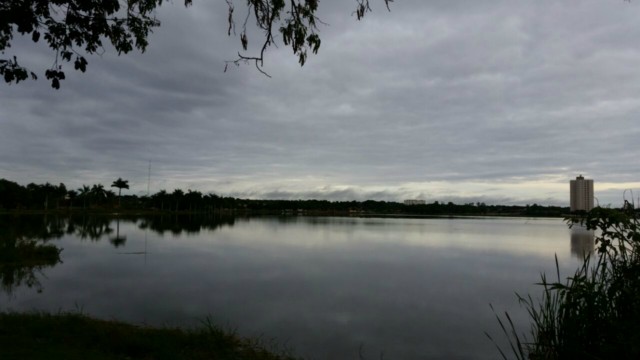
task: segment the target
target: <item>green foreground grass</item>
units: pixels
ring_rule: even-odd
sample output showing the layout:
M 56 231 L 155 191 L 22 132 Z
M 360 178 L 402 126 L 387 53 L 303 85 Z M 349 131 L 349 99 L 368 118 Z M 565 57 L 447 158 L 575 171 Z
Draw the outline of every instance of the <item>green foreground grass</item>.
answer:
M 157 328 L 133 325 L 120 322 L 94 319 L 81 314 L 69 313 L 52 314 L 38 313 L 0 313 L 0 359 L 6 360 L 21 359 L 62 359 L 66 360 L 85 359 L 109 360 L 114 359 L 143 359 L 147 360 L 166 359 L 214 359 L 219 360 L 232 359 L 281 360 L 298 359 L 291 355 L 259 341 L 242 338 L 230 331 L 224 331 L 207 321 L 198 329 L 187 330 L 175 328 Z

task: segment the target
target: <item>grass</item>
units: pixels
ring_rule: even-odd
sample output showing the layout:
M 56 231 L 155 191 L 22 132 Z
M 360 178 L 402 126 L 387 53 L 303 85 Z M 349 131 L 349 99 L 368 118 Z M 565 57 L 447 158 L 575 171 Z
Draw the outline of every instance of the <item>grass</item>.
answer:
M 223 330 L 206 320 L 199 329 L 158 328 L 138 326 L 120 322 L 94 319 L 82 314 L 72 313 L 49 314 L 43 313 L 0 313 L 0 359 L 7 360 L 29 359 L 36 360 L 82 360 L 86 359 L 107 360 L 140 359 L 149 360 L 214 359 L 225 360 L 229 359 L 290 360 L 297 358 L 275 347 L 256 340 L 242 338 L 233 332 Z

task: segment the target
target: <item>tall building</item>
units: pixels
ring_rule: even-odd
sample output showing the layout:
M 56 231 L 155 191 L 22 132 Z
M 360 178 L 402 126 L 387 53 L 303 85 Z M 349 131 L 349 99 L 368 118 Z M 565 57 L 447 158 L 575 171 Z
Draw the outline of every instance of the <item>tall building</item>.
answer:
M 590 211 L 594 206 L 594 200 L 593 179 L 586 179 L 581 175 L 574 180 L 570 180 L 570 208 L 571 212 L 578 211 Z

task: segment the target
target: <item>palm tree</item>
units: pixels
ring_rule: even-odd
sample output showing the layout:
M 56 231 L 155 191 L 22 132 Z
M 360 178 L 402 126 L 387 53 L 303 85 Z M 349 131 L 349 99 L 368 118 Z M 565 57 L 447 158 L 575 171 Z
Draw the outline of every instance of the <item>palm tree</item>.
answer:
M 87 197 L 89 197 L 91 193 L 91 189 L 89 186 L 85 185 L 83 185 L 82 188 L 80 188 L 77 190 L 79 195 L 83 200 L 83 209 L 86 209 L 86 201 Z
M 121 191 L 124 187 L 124 189 L 129 189 L 129 187 L 128 180 L 124 180 L 120 178 L 117 179 L 117 180 L 112 183 L 111 187 L 117 187 L 119 190 L 118 196 L 119 202 L 119 206 L 118 204 L 119 208 L 121 204 Z
M 107 196 L 107 192 L 102 184 L 94 184 L 92 187 L 90 192 L 92 197 L 99 203 L 104 202 L 105 199 L 106 201 Z
M 72 209 L 73 207 L 73 201 L 77 198 L 78 194 L 75 190 L 68 190 L 67 192 L 67 196 L 69 200 L 69 209 Z
M 159 201 L 161 206 L 160 207 L 161 211 L 165 210 L 164 209 L 164 205 L 165 199 L 166 201 L 169 195 L 166 191 L 167 190 L 160 190 L 160 191 L 153 195 L 152 198 L 154 201 L 154 205 L 155 207 L 157 203 L 155 202 Z
M 180 201 L 184 196 L 184 192 L 180 189 L 175 189 L 171 195 L 172 197 L 175 201 L 175 211 L 178 211 L 179 209 L 179 205 Z

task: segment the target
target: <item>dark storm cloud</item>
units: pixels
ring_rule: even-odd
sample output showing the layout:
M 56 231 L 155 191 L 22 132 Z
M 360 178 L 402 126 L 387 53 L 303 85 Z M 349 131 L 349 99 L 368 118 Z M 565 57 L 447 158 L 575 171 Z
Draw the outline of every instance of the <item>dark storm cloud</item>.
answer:
M 354 4 L 335 2 L 321 3 L 321 17 L 328 25 L 321 25 L 322 48 L 301 70 L 288 47 L 272 48 L 267 54 L 265 69 L 273 78 L 261 75 L 249 65 L 223 72 L 224 64 L 239 51 L 239 39 L 226 36 L 226 5 L 222 2 L 197 2 L 189 10 L 170 3 L 157 13 L 163 25 L 153 33 L 147 53 L 118 56 L 111 50 L 89 59 L 88 73 L 82 74 L 69 69 L 61 91 L 50 90 L 44 79 L 3 88 L 0 99 L 0 176 L 21 182 L 109 183 L 119 175 L 132 181 L 132 192 L 146 191 L 148 164 L 152 164 L 152 191 L 181 187 L 249 197 L 401 200 L 405 198 L 516 203 L 567 203 L 567 181 L 581 172 L 603 184 L 603 196 L 617 202 L 616 191 L 639 185 L 633 148 L 638 136 L 640 73 L 637 69 L 640 5 L 590 0 L 568 3 L 549 1 L 401 1 L 395 2 L 389 14 L 380 1 L 361 23 L 350 16 Z M 53 56 L 41 47 L 33 47 L 28 39 L 17 38 L 12 49 L 40 71 L 51 64 Z M 254 51 L 260 36 L 250 31 Z

